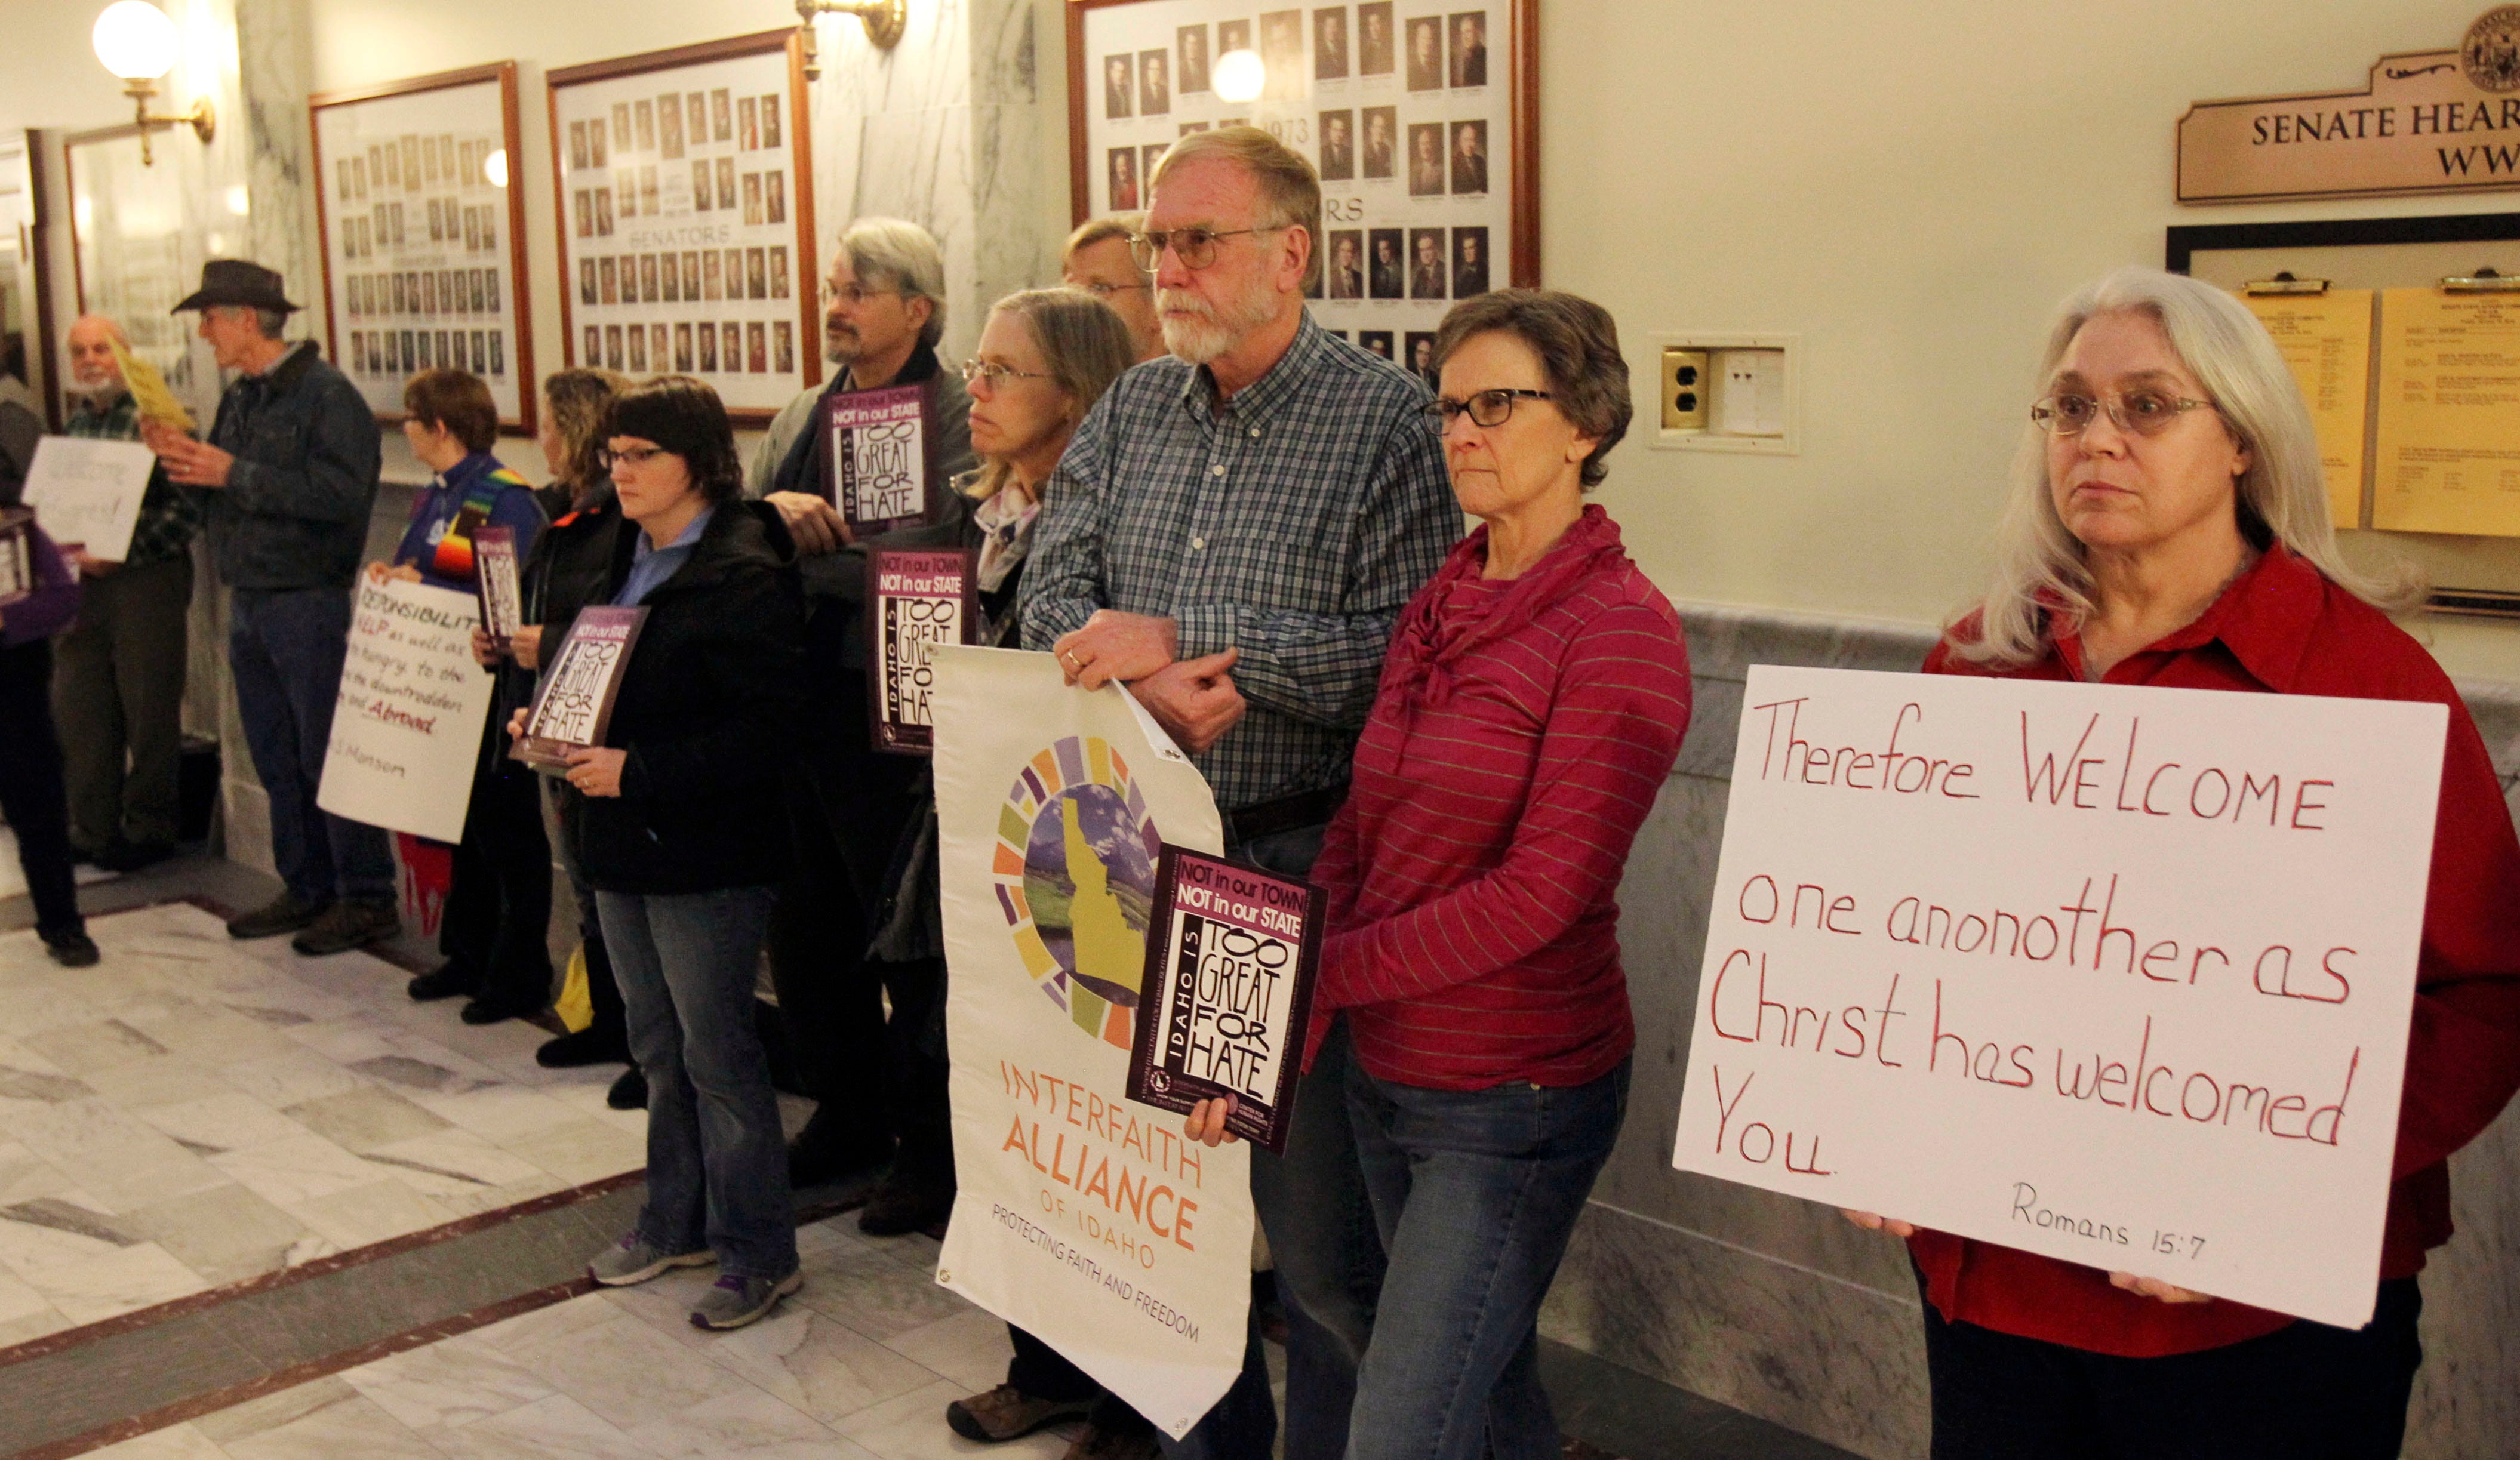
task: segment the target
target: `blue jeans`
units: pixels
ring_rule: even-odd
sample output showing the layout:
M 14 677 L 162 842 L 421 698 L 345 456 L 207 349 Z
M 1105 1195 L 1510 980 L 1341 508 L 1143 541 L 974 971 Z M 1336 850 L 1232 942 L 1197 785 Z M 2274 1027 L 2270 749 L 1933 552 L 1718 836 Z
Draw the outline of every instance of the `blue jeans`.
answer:
M 1254 1206 L 1275 1261 L 1278 1289 L 1288 1320 L 1283 1460 L 1338 1460 L 1349 1451 L 1349 1416 L 1357 1394 L 1358 1366 L 1374 1327 L 1376 1296 L 1383 1283 L 1384 1257 L 1342 1093 L 1349 1072 L 1348 1036 L 1344 1024 L 1334 1026 L 1312 1070 L 1299 1080 L 1287 1148 L 1282 1155 L 1251 1149 L 1251 1184 Z M 1182 1460 L 1269 1460 L 1278 1426 L 1255 1314 L 1241 1377 L 1184 1440 L 1164 1443 L 1165 1454 Z M 1305 876 L 1318 855 L 1324 828 L 1308 826 L 1227 848 L 1230 856 L 1285 875 Z
M 1351 1064 L 1346 1104 L 1389 1261 L 1377 1320 L 1359 1373 L 1347 1453 L 1354 1460 L 1556 1460 L 1561 1442 L 1537 1368 L 1537 1318 L 1578 1217 L 1623 1125 L 1631 1061 L 1585 1085 L 1553 1089 L 1517 1081 L 1476 1091 L 1423 1089 L 1379 1080 Z
M 776 891 L 766 885 L 680 895 L 596 894 L 606 945 L 623 996 L 631 1055 L 650 1084 L 646 1201 L 636 1230 L 649 1244 L 671 1254 L 712 1249 L 724 1274 L 779 1279 L 798 1268 L 783 1129 L 754 1018 L 755 971 Z
M 289 891 L 302 902 L 319 905 L 345 899 L 391 900 L 396 876 L 385 831 L 320 811 L 317 801 L 352 616 L 350 590 L 345 587 L 283 591 L 232 590 L 229 649 L 240 719 L 257 776 L 268 795 L 273 861 Z

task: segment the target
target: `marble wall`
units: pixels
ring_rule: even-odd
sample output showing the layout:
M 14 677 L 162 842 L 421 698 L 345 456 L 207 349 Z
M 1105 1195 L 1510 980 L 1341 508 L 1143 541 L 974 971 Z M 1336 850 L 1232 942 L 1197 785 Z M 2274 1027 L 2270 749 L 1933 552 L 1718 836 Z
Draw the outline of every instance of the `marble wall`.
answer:
M 1864 1455 L 1903 1460 L 1926 1455 L 1929 1430 L 1916 1292 L 1901 1245 L 1844 1222 L 1834 1211 L 1669 1167 L 1746 669 L 1753 662 L 1912 672 L 1933 641 L 1925 627 L 1684 604 L 1696 691 L 1692 728 L 1674 774 L 1639 840 L 1622 893 L 1622 934 L 1640 1038 L 1627 1126 L 1579 1228 L 1542 1322 L 1548 1335 Z M 2459 1236 L 2436 1254 L 2425 1278 L 2424 1365 L 2417 1383 L 2406 1454 L 2421 1460 L 2511 1453 L 2520 1443 L 2520 1113 L 2511 1112 L 2452 1163 Z M 2520 686 L 2470 683 L 2461 686 L 2502 775 L 2507 799 L 2520 814 Z

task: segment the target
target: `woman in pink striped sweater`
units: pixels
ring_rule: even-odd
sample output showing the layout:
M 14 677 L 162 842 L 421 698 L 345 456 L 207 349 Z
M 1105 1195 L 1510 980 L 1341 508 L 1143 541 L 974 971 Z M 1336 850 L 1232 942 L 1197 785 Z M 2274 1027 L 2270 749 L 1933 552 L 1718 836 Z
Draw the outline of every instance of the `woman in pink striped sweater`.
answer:
M 1634 1034 L 1616 936 L 1616 888 L 1634 838 L 1674 762 L 1690 715 L 1690 674 L 1677 613 L 1623 551 L 1617 525 L 1583 498 L 1631 420 L 1630 377 L 1607 312 L 1564 293 L 1508 289 L 1462 302 L 1438 333 L 1439 415 L 1453 488 L 1464 510 L 1483 520 L 1403 613 L 1357 753 L 1351 797 L 1330 826 L 1314 877 L 1328 889 L 1330 930 L 1316 1003 L 1316 1041 L 1333 1017 L 1347 1020 L 1355 1053 L 1346 1098 L 1389 1264 L 1350 1423 L 1350 1457 L 1556 1457 L 1560 1440 L 1536 1370 L 1536 1314 L 1623 1118 Z

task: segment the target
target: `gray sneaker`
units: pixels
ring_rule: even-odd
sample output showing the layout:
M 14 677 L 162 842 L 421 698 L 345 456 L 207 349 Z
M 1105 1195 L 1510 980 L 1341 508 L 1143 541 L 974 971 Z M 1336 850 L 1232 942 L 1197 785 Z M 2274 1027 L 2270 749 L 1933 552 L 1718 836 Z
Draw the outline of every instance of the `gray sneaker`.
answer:
M 741 1328 L 763 1318 L 782 1298 L 800 1290 L 802 1283 L 801 1268 L 778 1279 L 725 1275 L 718 1279 L 701 1299 L 690 1315 L 694 1327 L 720 1331 Z
M 666 1253 L 634 1232 L 589 1261 L 588 1276 L 599 1285 L 611 1287 L 641 1284 L 673 1268 L 706 1265 L 715 1261 L 715 1255 L 707 1250 L 677 1254 Z

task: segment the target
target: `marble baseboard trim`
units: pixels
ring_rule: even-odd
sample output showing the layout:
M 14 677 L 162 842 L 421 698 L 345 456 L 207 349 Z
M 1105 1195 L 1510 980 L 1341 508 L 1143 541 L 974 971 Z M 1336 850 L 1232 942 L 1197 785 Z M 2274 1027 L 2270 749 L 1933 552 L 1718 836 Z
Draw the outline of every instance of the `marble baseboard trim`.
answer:
M 593 1280 L 581 1277 L 533 1291 L 327 1356 L 266 1374 L 242 1384 L 205 1393 L 77 1435 L 14 1453 L 8 1460 L 63 1460 L 222 1410 L 349 1369 L 594 1292 Z
M 323 1258 L 180 1299 L 51 1334 L 0 1349 L 0 1370 L 245 1299 L 457 1239 L 541 1214 L 589 1201 L 645 1181 L 644 1170 L 635 1170 L 507 1207 Z

